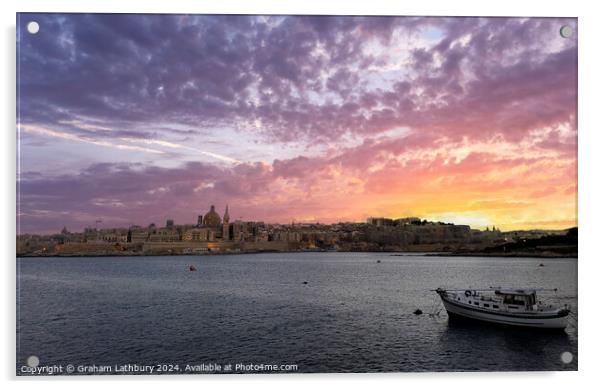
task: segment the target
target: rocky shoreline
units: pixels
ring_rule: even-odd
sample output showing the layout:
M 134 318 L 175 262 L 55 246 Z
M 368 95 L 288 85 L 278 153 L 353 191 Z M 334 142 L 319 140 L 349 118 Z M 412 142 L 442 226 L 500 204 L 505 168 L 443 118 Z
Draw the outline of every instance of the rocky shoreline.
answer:
M 499 252 L 495 253 L 487 252 L 455 252 L 451 253 L 428 253 L 424 256 L 442 256 L 475 257 L 507 257 L 530 258 L 578 258 L 578 254 L 562 254 L 550 252 L 515 252 L 509 253 Z

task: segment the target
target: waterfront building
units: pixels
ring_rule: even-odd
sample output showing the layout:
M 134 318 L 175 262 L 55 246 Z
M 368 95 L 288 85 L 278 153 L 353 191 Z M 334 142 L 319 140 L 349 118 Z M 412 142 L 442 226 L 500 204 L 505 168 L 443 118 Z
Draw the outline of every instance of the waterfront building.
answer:
M 254 237 L 256 242 L 267 242 L 269 239 L 269 235 L 267 230 L 259 230 Z
M 199 228 L 193 228 L 185 231 L 182 237 L 182 241 L 198 241 L 205 242 L 209 241 L 210 235 L 210 229 L 205 227 Z
M 232 225 L 231 227 L 232 235 L 232 240 L 240 242 L 240 241 L 244 241 L 248 239 L 248 223 L 244 222 L 240 220 L 236 220 Z
M 128 240 L 128 231 L 124 229 L 112 229 L 110 230 L 101 230 L 99 234 L 102 242 L 111 243 L 126 243 Z
M 208 229 L 208 238 L 207 238 L 209 242 L 215 242 L 217 239 L 217 235 L 214 229 Z
M 128 232 L 128 237 L 127 241 L 133 243 L 142 243 L 147 241 L 149 236 L 149 230 L 145 228 L 143 228 L 136 226 L 132 226 Z
M 148 241 L 153 242 L 173 242 L 180 241 L 181 239 L 180 235 L 176 229 L 172 228 L 167 228 L 163 228 L 153 229 L 150 233 L 148 237 Z

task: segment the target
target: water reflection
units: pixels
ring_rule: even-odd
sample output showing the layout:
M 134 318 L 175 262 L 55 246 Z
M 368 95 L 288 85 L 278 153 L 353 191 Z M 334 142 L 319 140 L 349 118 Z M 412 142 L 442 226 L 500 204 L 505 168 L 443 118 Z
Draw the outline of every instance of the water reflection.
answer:
M 576 368 L 576 358 L 569 365 L 562 363 L 560 356 L 563 350 L 576 354 L 577 346 L 563 329 L 554 331 L 497 325 L 491 325 L 481 322 L 454 318 L 445 322 L 439 340 L 440 352 L 460 359 L 467 370 L 480 370 L 470 368 L 486 365 L 493 369 L 508 370 L 529 370 L 551 368 L 559 369 Z

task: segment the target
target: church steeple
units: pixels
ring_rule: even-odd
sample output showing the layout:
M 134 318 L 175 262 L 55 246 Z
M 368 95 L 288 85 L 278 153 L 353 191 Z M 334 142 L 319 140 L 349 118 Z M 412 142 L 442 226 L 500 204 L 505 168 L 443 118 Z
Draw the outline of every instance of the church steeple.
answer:
M 229 217 L 228 206 L 226 206 L 226 209 L 223 218 L 222 234 L 222 238 L 225 240 L 230 240 L 230 234 Z
M 229 223 L 229 215 L 228 206 L 227 204 L 225 211 L 224 217 L 223 218 L 223 222 L 225 223 Z

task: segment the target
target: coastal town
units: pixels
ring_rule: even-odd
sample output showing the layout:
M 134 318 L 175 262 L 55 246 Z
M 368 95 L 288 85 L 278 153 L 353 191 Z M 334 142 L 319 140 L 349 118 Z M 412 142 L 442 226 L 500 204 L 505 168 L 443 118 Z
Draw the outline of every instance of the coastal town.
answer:
M 230 213 L 227 205 L 221 217 L 217 210 L 212 204 L 206 213 L 196 216 L 196 224 L 176 225 L 173 220 L 166 220 L 162 227 L 152 223 L 147 226 L 132 225 L 128 228 L 108 228 L 88 227 L 82 232 L 72 232 L 66 227 L 55 234 L 46 235 L 24 234 L 17 236 L 17 256 L 105 256 L 223 254 L 267 252 L 323 251 L 408 252 L 435 252 L 472 254 L 513 254 L 523 252 L 545 256 L 576 256 L 576 230 L 545 231 L 541 230 L 503 232 L 494 226 L 482 230 L 474 229 L 467 225 L 458 225 L 409 217 L 395 219 L 380 217 L 372 217 L 363 222 L 343 222 L 332 224 L 310 223 L 272 224 L 256 221 L 230 220 Z M 547 246 L 541 246 L 542 241 L 548 242 Z

